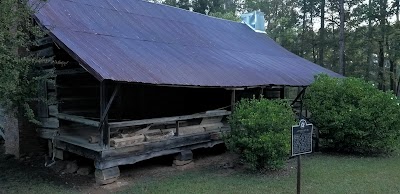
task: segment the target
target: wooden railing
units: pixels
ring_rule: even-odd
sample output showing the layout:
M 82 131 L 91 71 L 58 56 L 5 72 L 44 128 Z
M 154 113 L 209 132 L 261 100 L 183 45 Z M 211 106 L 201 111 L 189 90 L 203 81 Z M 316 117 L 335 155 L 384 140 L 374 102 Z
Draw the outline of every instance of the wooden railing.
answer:
M 158 118 L 148 119 L 136 120 L 116 122 L 110 122 L 109 125 L 110 128 L 117 128 L 134 126 L 150 124 L 161 124 L 171 122 L 181 121 L 186 120 L 202 118 L 222 116 L 230 115 L 231 113 L 230 111 L 216 110 L 214 111 L 208 111 L 205 113 L 200 113 L 196 114 L 179 116 L 169 117 Z M 99 121 L 90 120 L 80 116 L 66 114 L 62 113 L 57 113 L 59 114 L 53 114 L 52 116 L 56 117 L 59 119 L 84 124 L 89 126 L 98 127 L 99 125 Z

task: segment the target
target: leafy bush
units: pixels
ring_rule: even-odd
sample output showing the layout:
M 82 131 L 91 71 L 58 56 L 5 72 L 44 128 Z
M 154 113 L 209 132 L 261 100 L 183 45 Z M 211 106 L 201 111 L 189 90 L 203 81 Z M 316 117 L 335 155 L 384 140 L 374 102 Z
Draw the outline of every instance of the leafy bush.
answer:
M 311 121 L 319 128 L 322 145 L 334 151 L 368 154 L 378 154 L 390 152 L 395 145 L 396 141 L 399 136 L 400 124 L 400 111 L 399 100 L 392 93 L 380 91 L 372 84 L 356 78 L 332 78 L 325 75 L 320 75 L 312 85 L 307 89 L 305 103 L 306 106 L 311 113 Z
M 244 99 L 237 103 L 234 111 L 230 117 L 229 121 L 232 129 L 226 137 L 226 144 L 229 149 L 240 154 L 247 163 L 251 169 L 261 169 L 265 168 L 274 170 L 283 167 L 285 160 L 288 158 L 290 150 L 290 130 L 295 121 L 293 113 L 290 107 L 284 100 L 254 99 Z
M 36 11 L 31 9 L 36 6 L 30 6 L 26 0 L 22 1 L 14 0 L 4 0 L 0 2 L 0 79 L 0 106 L 10 113 L 18 113 L 24 116 L 30 121 L 38 124 L 40 122 L 35 119 L 34 112 L 30 106 L 40 100 L 43 101 L 46 99 L 37 99 L 37 92 L 38 84 L 50 76 L 36 68 L 35 65 L 52 62 L 52 59 L 47 59 L 39 58 L 29 52 L 29 47 L 36 45 L 35 39 L 44 36 L 44 32 L 40 30 L 40 27 L 32 22 L 31 15 Z

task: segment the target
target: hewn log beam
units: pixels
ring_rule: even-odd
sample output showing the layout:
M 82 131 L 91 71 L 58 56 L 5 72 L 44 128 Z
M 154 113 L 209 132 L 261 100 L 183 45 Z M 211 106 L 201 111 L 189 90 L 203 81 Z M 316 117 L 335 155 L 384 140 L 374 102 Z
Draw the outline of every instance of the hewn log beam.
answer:
M 119 122 L 115 122 L 109 123 L 110 127 L 110 128 L 114 128 L 125 127 L 141 125 L 152 124 L 160 124 L 168 122 L 174 122 L 184 120 L 194 119 L 211 117 L 220 116 L 230 115 L 231 111 L 215 111 L 211 112 L 200 114 L 187 115 L 171 117 L 158 118 L 150 119 L 136 120 Z
M 94 120 L 86 119 L 85 118 L 80 116 L 70 115 L 62 113 L 57 113 L 59 114 L 49 114 L 52 116 L 56 117 L 56 118 L 68 121 L 79 123 L 91 126 L 97 127 L 99 126 L 99 122 Z

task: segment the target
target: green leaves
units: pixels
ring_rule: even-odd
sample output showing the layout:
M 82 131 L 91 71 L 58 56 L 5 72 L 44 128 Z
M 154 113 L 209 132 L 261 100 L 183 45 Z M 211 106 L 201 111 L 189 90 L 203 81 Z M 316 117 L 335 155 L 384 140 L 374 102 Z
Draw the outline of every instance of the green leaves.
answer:
M 215 17 L 224 19 L 228 20 L 235 21 L 239 22 L 240 20 L 241 19 L 237 16 L 236 16 L 234 12 L 212 12 L 208 15 Z
M 229 149 L 238 153 L 243 157 L 251 169 L 261 169 L 265 168 L 270 169 L 278 169 L 282 167 L 286 159 L 288 158 L 290 149 L 290 130 L 292 125 L 295 124 L 295 118 L 291 109 L 287 102 L 282 100 L 278 100 L 254 99 L 243 99 L 237 104 L 234 112 L 230 117 L 229 122 L 232 128 L 231 132 L 224 138 Z
M 42 59 L 31 55 L 28 48 L 33 45 L 35 38 L 43 36 L 44 34 L 33 22 L 30 17 L 33 11 L 27 4 L 27 1 L 9 0 L 4 0 L 0 2 L 0 105 L 8 109 L 18 109 L 32 122 L 37 122 L 34 118 L 34 114 L 30 106 L 31 106 L 34 100 L 39 100 L 36 98 L 37 87 L 40 80 L 43 80 L 43 75 L 41 71 L 34 66 L 38 64 L 53 61 L 50 59 Z
M 336 151 L 368 154 L 387 153 L 393 150 L 395 140 L 400 136 L 400 121 L 399 123 L 400 112 L 399 100 L 391 92 L 383 92 L 379 90 L 372 84 L 357 78 L 345 78 L 341 79 L 329 77 L 325 75 L 319 75 L 316 80 L 308 89 L 305 102 L 308 110 L 312 113 L 311 120 L 320 129 L 320 136 L 324 141 L 321 142 L 327 147 Z

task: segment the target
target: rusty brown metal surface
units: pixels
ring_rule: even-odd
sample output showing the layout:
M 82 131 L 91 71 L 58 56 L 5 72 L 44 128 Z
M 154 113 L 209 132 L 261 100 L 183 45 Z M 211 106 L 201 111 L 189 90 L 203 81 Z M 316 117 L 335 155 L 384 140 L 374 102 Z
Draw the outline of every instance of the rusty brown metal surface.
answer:
M 30 3 L 38 9 L 35 16 L 39 23 L 49 30 L 52 37 L 82 64 L 84 68 L 100 80 L 106 79 L 116 81 L 167 85 L 213 87 L 243 87 L 269 85 L 280 85 L 303 86 L 311 84 L 316 74 L 323 73 L 336 77 L 340 75 L 295 55 L 285 49 L 263 34 L 256 33 L 244 24 L 220 19 L 168 6 L 136 0 L 49 0 L 41 5 Z

